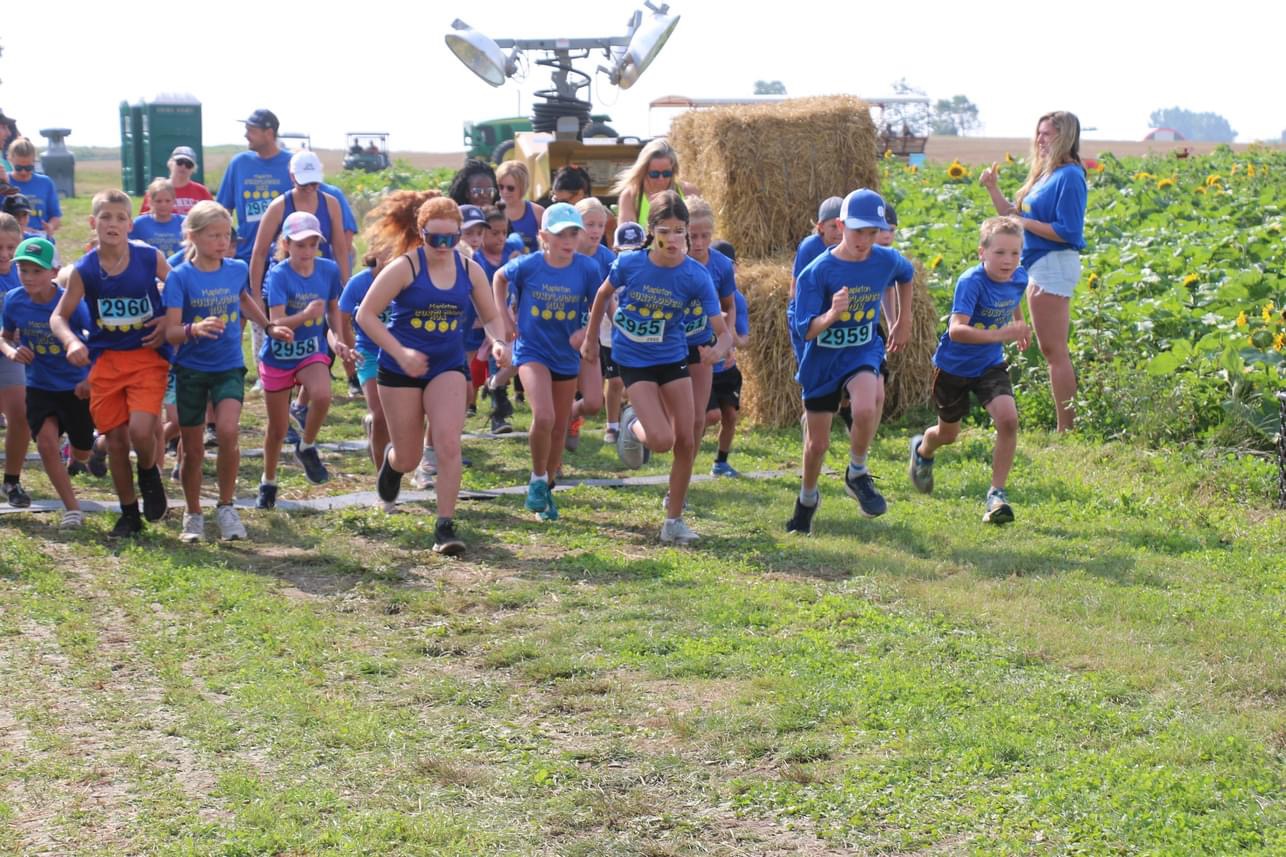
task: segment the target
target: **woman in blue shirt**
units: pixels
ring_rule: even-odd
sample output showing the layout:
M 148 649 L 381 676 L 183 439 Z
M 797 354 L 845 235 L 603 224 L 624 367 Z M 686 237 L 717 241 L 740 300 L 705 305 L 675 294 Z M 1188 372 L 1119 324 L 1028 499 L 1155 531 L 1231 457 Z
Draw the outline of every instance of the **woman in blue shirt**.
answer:
M 1025 228 L 1021 263 L 1029 276 L 1028 301 L 1039 346 L 1048 363 L 1059 432 L 1072 430 L 1077 383 L 1069 352 L 1070 301 L 1081 273 L 1080 252 L 1085 248 L 1084 223 L 1087 199 L 1085 172 L 1079 156 L 1080 124 L 1075 114 L 1059 110 L 1040 117 L 1033 142 L 1030 172 L 1011 204 L 998 189 L 998 164 L 983 172 L 980 181 L 987 189 L 999 215 L 1017 214 Z

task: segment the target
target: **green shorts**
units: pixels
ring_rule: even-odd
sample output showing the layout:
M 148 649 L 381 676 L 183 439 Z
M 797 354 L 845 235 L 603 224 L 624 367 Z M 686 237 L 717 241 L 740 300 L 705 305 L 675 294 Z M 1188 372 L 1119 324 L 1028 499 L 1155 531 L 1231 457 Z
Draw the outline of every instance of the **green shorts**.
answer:
M 205 372 L 177 365 L 174 370 L 176 385 L 176 401 L 180 427 L 194 427 L 205 425 L 207 403 L 217 404 L 226 399 L 234 399 L 239 402 L 244 402 L 244 377 L 247 370 L 239 368 L 216 372 Z

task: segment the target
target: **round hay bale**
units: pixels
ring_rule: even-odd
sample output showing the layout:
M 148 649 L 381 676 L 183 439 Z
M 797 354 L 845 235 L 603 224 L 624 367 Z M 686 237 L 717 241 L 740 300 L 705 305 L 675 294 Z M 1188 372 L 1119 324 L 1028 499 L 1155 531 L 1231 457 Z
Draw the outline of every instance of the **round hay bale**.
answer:
M 732 242 L 741 257 L 762 259 L 794 252 L 797 241 L 811 230 L 819 203 L 829 196 L 842 196 L 861 186 L 879 190 L 876 130 L 867 105 L 851 95 L 787 100 L 772 104 L 691 110 L 675 118 L 668 138 L 680 157 L 683 178 L 694 183 L 716 212 L 720 236 Z
M 787 259 L 741 263 L 737 271 L 738 285 L 747 299 L 750 335 L 748 346 L 737 349 L 737 361 L 743 376 L 741 417 L 752 424 L 771 427 L 784 427 L 798 422 L 802 409 L 799 386 L 794 379 L 796 364 L 790 342 L 786 313 L 791 277 L 791 261 Z
M 883 420 L 895 419 L 918 407 L 929 405 L 931 400 L 934 368 L 932 358 L 937 346 L 939 320 L 935 304 L 927 285 L 927 273 L 919 261 L 912 261 L 916 276 L 913 281 L 912 324 L 910 342 L 905 350 L 887 355 L 888 374 L 885 384 L 885 400 Z M 887 319 L 881 319 L 882 332 L 887 342 L 888 334 Z

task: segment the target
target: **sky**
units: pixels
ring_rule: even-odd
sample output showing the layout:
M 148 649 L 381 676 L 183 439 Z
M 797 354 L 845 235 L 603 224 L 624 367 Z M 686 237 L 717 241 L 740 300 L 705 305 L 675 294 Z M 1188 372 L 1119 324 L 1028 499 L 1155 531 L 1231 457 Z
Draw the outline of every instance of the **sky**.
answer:
M 1153 109 L 1175 106 L 1219 113 L 1238 131 L 1238 141 L 1277 140 L 1286 126 L 1286 107 L 1277 95 L 1286 78 L 1279 57 L 1286 7 L 1261 2 L 1072 4 L 985 4 L 931 0 L 894 6 L 807 2 L 801 7 L 715 0 L 676 0 L 669 5 L 681 21 L 657 59 L 630 90 L 618 90 L 597 74 L 590 95 L 594 111 L 610 113 L 617 133 L 649 137 L 663 132 L 668 111 L 649 111 L 649 103 L 660 96 L 737 97 L 752 95 L 755 80 L 782 80 L 791 96 L 845 94 L 888 96 L 893 82 L 904 78 L 934 99 L 963 94 L 979 107 L 981 136 L 1030 137 L 1038 115 L 1057 108 L 1077 113 L 1090 139 L 1141 139 Z M 530 64 L 526 79 L 493 88 L 469 72 L 445 46 L 444 38 L 456 16 L 493 38 L 624 36 L 635 5 L 631 0 L 572 2 L 409 3 L 386 0 L 313 4 L 230 1 L 187 5 L 141 0 L 120 4 L 129 14 L 103 15 L 104 2 L 69 1 L 57 7 L 74 25 L 52 29 L 28 23 L 26 33 L 0 23 L 0 107 L 34 138 L 41 127 L 71 127 L 71 145 L 119 145 L 118 103 L 175 92 L 190 93 L 202 102 L 204 144 L 243 143 L 241 122 L 254 108 L 269 107 L 281 118 L 282 130 L 308 132 L 316 148 L 341 148 L 348 131 L 388 131 L 394 150 L 460 152 L 463 121 L 528 113 L 533 91 L 549 85 L 548 71 Z M 600 55 L 579 64 L 589 72 L 607 61 Z

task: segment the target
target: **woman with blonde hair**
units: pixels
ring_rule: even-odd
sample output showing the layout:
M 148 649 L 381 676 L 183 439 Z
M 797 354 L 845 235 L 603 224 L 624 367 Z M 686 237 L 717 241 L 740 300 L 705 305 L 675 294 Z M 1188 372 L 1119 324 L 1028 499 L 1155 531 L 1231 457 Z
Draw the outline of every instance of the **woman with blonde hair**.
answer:
M 648 143 L 640 152 L 634 164 L 620 174 L 612 192 L 618 196 L 618 220 L 622 223 L 629 222 L 647 224 L 651 197 L 663 191 L 675 190 L 680 199 L 698 192 L 694 185 L 679 180 L 679 161 L 677 153 L 664 138 L 658 138 Z
M 1085 248 L 1084 225 L 1087 197 L 1085 171 L 1079 156 L 1080 122 L 1071 112 L 1056 111 L 1040 116 L 1032 146 L 1030 171 L 1011 204 L 998 189 L 999 164 L 984 171 L 979 181 L 986 188 L 999 215 L 1017 215 L 1025 229 L 1021 262 L 1029 275 L 1028 302 L 1040 349 L 1048 363 L 1059 433 L 1073 429 L 1077 382 L 1069 351 L 1070 301 L 1081 273 L 1080 252 Z
M 496 168 L 496 179 L 501 206 L 507 218 L 510 232 L 521 236 L 527 253 L 536 252 L 539 248 L 538 239 L 544 212 L 543 207 L 524 198 L 531 185 L 530 172 L 522 161 L 505 161 Z

